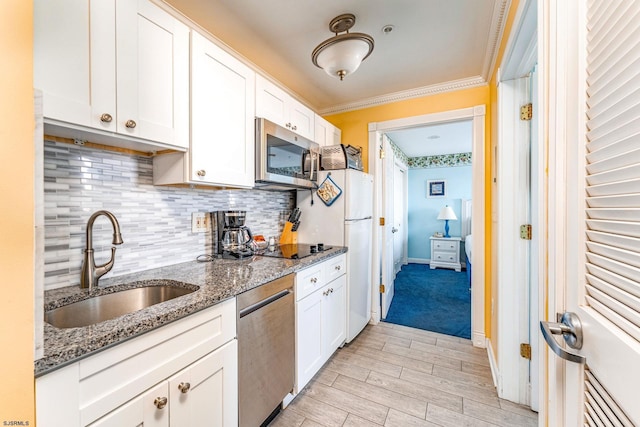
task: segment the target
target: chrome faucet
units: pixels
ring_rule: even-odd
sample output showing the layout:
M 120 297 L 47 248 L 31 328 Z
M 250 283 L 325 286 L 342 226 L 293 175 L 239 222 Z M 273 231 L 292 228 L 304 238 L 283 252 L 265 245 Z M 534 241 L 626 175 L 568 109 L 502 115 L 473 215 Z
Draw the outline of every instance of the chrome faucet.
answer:
M 111 259 L 103 265 L 99 266 L 95 266 L 94 253 L 92 245 L 92 228 L 94 223 L 98 216 L 103 215 L 107 216 L 111 222 L 113 227 L 113 237 L 112 244 L 119 245 L 123 243 L 121 234 L 119 224 L 116 218 L 112 213 L 105 210 L 101 210 L 94 213 L 88 220 L 86 231 L 86 247 L 83 253 L 83 259 L 80 284 L 81 288 L 88 288 L 90 293 L 94 286 L 98 285 L 99 278 L 111 270 L 114 264 L 116 248 L 114 247 L 111 248 Z

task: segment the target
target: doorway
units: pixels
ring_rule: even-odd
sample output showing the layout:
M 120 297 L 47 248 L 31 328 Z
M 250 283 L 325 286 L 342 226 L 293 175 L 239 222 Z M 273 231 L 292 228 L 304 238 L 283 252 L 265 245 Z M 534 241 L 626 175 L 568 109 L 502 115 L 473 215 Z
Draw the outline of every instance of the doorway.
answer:
M 383 218 L 385 198 L 383 193 L 384 161 L 385 156 L 381 155 L 383 148 L 383 135 L 388 132 L 428 125 L 467 120 L 472 121 L 472 154 L 473 158 L 472 171 L 474 178 L 472 186 L 472 197 L 475 201 L 472 208 L 472 227 L 474 236 L 473 243 L 474 263 L 471 280 L 471 338 L 474 346 L 486 348 L 485 323 L 485 282 L 484 253 L 485 231 L 484 225 L 485 217 L 484 193 L 485 189 L 485 105 L 474 107 L 369 124 L 369 159 L 370 171 L 374 176 L 374 217 Z M 381 222 L 376 222 L 373 237 L 374 257 L 372 265 L 372 279 L 374 296 L 380 292 L 384 294 L 388 287 L 381 287 L 384 279 L 390 277 L 388 269 L 393 267 L 393 262 L 388 262 L 389 240 L 392 236 L 391 230 L 394 224 Z M 381 321 L 381 311 L 380 298 L 373 298 L 372 313 L 372 322 Z
M 394 266 L 391 276 L 383 282 L 393 296 L 388 312 L 386 304 L 382 305 L 382 317 L 387 322 L 469 339 L 471 335 L 471 309 L 470 276 L 463 270 L 467 265 L 465 246 L 470 235 L 470 214 L 472 183 L 472 120 L 466 120 L 428 125 L 395 131 L 389 131 L 384 134 L 385 153 L 383 193 L 392 188 L 392 198 L 385 200 L 385 220 L 392 223 L 393 251 Z M 442 218 L 443 212 L 451 217 L 446 221 Z M 445 223 L 450 231 L 446 237 Z

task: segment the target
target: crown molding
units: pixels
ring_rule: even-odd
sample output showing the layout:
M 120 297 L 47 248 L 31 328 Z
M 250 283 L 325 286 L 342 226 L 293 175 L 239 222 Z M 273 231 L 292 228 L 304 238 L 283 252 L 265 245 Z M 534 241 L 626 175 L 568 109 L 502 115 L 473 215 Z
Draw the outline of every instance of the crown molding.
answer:
M 506 23 L 506 19 L 511 5 L 511 0 L 495 0 L 489 35 L 489 37 L 483 65 L 483 71 L 482 76 L 488 81 L 490 80 L 497 61 L 497 57 L 499 52 L 500 42 L 503 36 Z
M 325 115 L 334 114 L 362 109 L 385 104 L 447 92 L 470 88 L 483 86 L 487 84 L 486 79 L 481 76 L 476 76 L 468 78 L 462 79 L 421 87 L 383 95 L 349 103 L 326 108 L 319 111 L 319 115 Z

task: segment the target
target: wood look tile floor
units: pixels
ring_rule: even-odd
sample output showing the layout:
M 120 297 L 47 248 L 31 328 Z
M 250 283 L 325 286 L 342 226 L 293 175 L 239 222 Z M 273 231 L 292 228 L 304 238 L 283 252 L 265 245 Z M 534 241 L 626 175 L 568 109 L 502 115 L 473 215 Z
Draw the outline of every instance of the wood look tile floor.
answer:
M 388 323 L 370 325 L 351 343 L 338 350 L 305 388 L 269 426 L 276 427 L 387 426 L 391 427 L 432 426 L 456 427 L 461 426 L 491 426 L 516 427 L 537 426 L 537 414 L 525 407 L 498 398 L 492 379 L 486 350 L 472 347 L 470 340 L 440 334 Z

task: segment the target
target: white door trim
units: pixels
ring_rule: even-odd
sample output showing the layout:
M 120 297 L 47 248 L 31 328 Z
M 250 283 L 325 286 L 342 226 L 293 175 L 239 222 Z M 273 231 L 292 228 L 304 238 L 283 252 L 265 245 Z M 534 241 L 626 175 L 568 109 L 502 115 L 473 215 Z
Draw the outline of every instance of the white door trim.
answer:
M 381 191 L 382 163 L 379 158 L 379 147 L 382 135 L 386 132 L 410 128 L 418 126 L 467 120 L 472 120 L 473 124 L 472 129 L 472 176 L 474 177 L 472 185 L 472 197 L 473 201 L 472 214 L 473 245 L 472 252 L 474 257 L 472 271 L 472 291 L 471 324 L 473 345 L 484 348 L 486 344 L 485 322 L 485 201 L 485 129 L 486 105 L 480 105 L 472 107 L 380 122 L 369 123 L 369 173 L 374 174 L 374 227 L 373 238 L 374 258 L 372 264 L 373 285 L 372 322 L 377 323 L 380 319 L 380 306 L 378 292 L 380 277 L 381 228 L 377 220 L 381 215 L 382 192 Z

